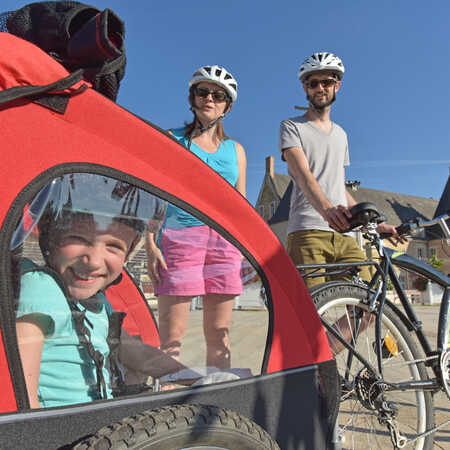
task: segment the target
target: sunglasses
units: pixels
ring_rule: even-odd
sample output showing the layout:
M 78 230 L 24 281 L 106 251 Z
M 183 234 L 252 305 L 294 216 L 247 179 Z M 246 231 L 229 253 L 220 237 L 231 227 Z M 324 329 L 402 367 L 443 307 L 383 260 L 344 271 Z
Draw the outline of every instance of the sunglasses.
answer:
M 217 102 L 222 102 L 228 99 L 228 96 L 224 91 L 220 90 L 210 90 L 206 88 L 199 87 L 195 87 L 197 88 L 194 88 L 194 94 L 199 97 L 205 98 L 210 94 L 211 94 L 214 101 Z
M 320 83 L 320 85 L 325 88 L 328 88 L 336 84 L 336 80 L 332 78 L 326 78 L 328 79 L 317 80 L 319 79 L 314 79 L 306 82 L 306 86 L 310 89 L 314 89 L 318 87 Z

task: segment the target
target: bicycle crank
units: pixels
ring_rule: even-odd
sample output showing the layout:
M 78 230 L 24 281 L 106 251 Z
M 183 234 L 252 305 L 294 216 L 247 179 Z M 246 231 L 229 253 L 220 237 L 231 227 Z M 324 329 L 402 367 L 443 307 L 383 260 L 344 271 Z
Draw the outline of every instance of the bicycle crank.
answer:
M 371 410 L 375 410 L 378 408 L 375 404 L 376 401 L 383 392 L 382 388 L 379 381 L 371 371 L 367 368 L 363 368 L 354 379 L 355 390 L 358 398 L 360 402 L 366 409 Z

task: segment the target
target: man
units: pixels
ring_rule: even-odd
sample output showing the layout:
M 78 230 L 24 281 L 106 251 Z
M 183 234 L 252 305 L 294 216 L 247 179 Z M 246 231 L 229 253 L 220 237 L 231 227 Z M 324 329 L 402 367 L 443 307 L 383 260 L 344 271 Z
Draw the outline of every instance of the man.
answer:
M 344 130 L 338 125 L 330 120 L 331 107 L 341 86 L 341 81 L 345 70 L 341 59 L 329 52 L 320 52 L 308 57 L 302 64 L 299 71 L 299 77 L 309 102 L 309 107 L 305 115 L 282 121 L 279 136 L 279 144 L 283 159 L 287 162 L 290 175 L 294 182 L 289 215 L 287 249 L 295 264 L 320 264 L 338 262 L 352 262 L 365 261 L 366 257 L 353 237 L 338 233 L 349 229 L 350 208 L 357 203 L 345 188 L 345 166 L 349 165 L 349 158 L 347 136 Z M 394 227 L 386 224 L 380 224 L 376 230 L 381 233 L 391 233 L 397 241 L 404 241 L 398 235 Z M 325 281 L 323 277 L 305 279 L 309 288 Z M 368 268 L 363 266 L 361 276 L 366 279 L 370 279 Z

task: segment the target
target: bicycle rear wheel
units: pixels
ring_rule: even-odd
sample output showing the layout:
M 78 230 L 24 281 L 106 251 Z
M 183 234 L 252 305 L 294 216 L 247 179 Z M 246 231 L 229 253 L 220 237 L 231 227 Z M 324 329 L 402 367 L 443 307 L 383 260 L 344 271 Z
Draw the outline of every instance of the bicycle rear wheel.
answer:
M 335 357 L 342 384 L 342 392 L 338 423 L 343 448 L 360 449 L 385 449 L 393 446 L 388 426 L 380 423 L 381 414 L 377 403 L 382 388 L 370 371 L 335 338 L 329 335 L 330 346 Z M 362 302 L 368 298 L 368 289 L 349 283 L 328 283 L 313 289 L 311 293 L 322 319 L 335 329 L 357 351 L 377 370 L 377 363 L 375 341 L 375 315 L 368 312 L 368 307 Z M 390 383 L 424 380 L 429 379 L 423 363 L 414 363 L 413 361 L 423 358 L 410 334 L 400 319 L 389 305 L 385 305 L 384 312 L 382 317 L 383 381 Z M 409 391 L 390 391 L 383 394 L 384 398 L 394 412 L 395 422 L 401 435 L 410 440 L 434 427 L 433 399 L 431 392 Z M 418 450 L 427 450 L 433 447 L 433 434 L 415 441 L 414 446 L 407 446 Z

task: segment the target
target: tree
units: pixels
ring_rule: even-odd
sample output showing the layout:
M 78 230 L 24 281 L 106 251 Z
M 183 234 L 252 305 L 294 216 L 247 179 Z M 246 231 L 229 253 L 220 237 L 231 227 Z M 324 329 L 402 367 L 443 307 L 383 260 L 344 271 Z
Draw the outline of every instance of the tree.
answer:
M 442 269 L 443 263 L 444 265 L 444 260 L 440 259 L 436 256 L 436 253 L 435 253 L 428 259 L 428 263 L 435 268 L 440 271 L 443 272 Z

